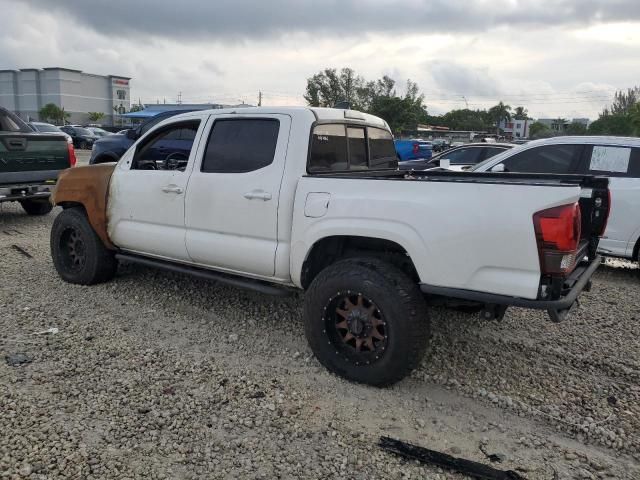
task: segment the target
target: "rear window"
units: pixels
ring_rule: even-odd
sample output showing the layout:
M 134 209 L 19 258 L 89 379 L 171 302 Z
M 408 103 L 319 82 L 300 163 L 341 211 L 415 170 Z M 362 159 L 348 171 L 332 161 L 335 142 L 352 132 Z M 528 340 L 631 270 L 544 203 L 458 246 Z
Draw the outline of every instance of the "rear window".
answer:
M 392 136 L 388 131 L 379 128 L 338 124 L 322 124 L 314 127 L 311 142 L 311 149 L 308 168 L 310 172 L 324 172 L 392 168 L 397 168 L 397 158 Z
M 368 128 L 370 155 L 370 168 L 397 168 L 397 155 L 394 144 L 392 135 L 389 131 L 377 128 L 372 128 Z

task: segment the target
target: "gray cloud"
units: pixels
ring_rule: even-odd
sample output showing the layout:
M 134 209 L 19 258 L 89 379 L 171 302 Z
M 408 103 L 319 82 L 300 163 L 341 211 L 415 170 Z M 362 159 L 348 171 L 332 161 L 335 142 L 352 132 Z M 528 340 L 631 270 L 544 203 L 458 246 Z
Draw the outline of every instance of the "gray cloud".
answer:
M 486 69 L 474 68 L 467 67 L 453 62 L 445 61 L 436 61 L 429 63 L 427 67 L 437 87 L 445 91 L 452 92 L 464 92 L 468 95 L 477 95 L 484 96 L 497 94 L 499 90 L 497 80 L 491 77 Z
M 62 0 L 54 2 L 47 0 L 25 0 L 31 6 L 48 11 L 57 11 L 103 34 L 205 40 L 235 41 L 278 36 L 287 33 L 302 32 L 350 36 L 373 32 L 390 33 L 479 32 L 502 26 L 538 26 L 569 25 L 640 19 L 640 2 L 636 0 L 498 0 L 491 2 L 476 0 L 417 0 L 410 2 L 396 2 L 388 0 L 324 0 L 320 2 L 309 0 L 183 0 L 179 2 L 172 0 L 135 1 L 125 0 Z

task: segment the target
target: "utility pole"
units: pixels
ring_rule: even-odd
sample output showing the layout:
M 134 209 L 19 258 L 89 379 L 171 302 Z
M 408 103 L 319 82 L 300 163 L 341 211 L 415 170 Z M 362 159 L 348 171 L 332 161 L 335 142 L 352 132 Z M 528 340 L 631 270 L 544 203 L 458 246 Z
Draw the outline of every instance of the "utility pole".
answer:
M 259 91 L 258 100 L 258 106 L 262 106 L 262 93 L 263 92 Z
M 178 99 L 177 103 L 180 104 L 182 103 L 182 93 L 181 90 L 178 94 Z
M 467 111 L 469 107 L 468 105 L 468 102 L 465 96 L 463 95 L 462 94 L 462 99 L 464 100 L 466 107 Z

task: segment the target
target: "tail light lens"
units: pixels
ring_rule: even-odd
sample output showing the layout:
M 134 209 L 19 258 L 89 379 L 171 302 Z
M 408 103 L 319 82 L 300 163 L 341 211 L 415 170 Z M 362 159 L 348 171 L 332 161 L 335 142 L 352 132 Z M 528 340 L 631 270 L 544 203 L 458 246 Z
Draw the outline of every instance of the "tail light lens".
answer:
M 413 147 L 413 154 L 417 154 L 419 151 L 419 145 L 418 143 L 414 143 L 412 147 Z
M 74 167 L 76 165 L 77 161 L 74 148 L 72 143 L 68 141 L 67 145 L 68 147 L 69 165 L 70 167 Z
M 581 234 L 581 213 L 578 203 L 543 210 L 534 214 L 533 218 L 542 274 L 566 274 L 572 271 L 576 263 L 576 256 Z

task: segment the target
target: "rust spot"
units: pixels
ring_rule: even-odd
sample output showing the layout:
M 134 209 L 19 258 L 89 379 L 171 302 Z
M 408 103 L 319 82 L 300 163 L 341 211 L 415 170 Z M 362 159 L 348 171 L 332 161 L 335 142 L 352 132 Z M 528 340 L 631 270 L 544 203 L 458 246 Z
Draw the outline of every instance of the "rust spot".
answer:
M 107 248 L 114 249 L 107 232 L 107 202 L 110 180 L 116 164 L 112 163 L 94 165 L 69 168 L 60 173 L 55 190 L 51 197 L 51 201 L 55 206 L 67 203 L 76 203 L 84 206 L 90 223 Z

